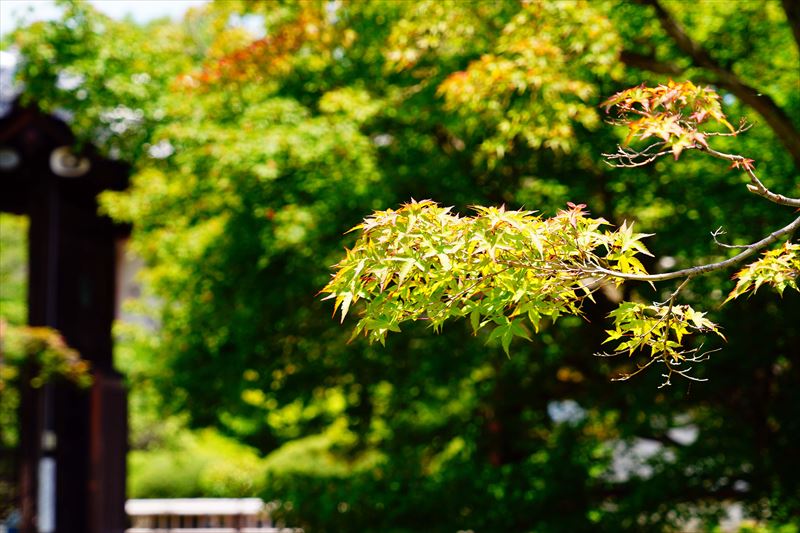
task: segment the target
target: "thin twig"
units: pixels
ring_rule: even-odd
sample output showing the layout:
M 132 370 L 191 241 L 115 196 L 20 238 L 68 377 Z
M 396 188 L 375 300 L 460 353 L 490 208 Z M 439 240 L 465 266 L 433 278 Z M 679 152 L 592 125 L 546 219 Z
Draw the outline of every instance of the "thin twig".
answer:
M 743 117 L 740 121 L 739 127 L 733 132 L 703 132 L 703 135 L 707 137 L 713 136 L 730 137 L 734 137 L 750 129 L 754 124 L 749 122 Z
M 666 143 L 661 142 L 652 144 L 641 150 L 636 151 L 632 150 L 627 150 L 621 146 L 617 146 L 617 152 L 613 154 L 602 154 L 606 159 L 606 163 L 615 168 L 632 168 L 644 166 L 650 163 L 660 157 L 672 153 L 672 150 L 664 150 L 654 153 L 652 150 L 663 147 Z
M 622 374 L 616 378 L 612 378 L 611 381 L 626 381 L 630 379 L 638 374 L 650 366 L 655 362 L 659 360 L 658 358 L 651 358 L 648 362 L 643 365 L 639 365 L 637 370 L 631 373 L 627 374 Z
M 726 231 L 721 227 L 710 233 L 714 241 L 718 246 L 728 249 L 744 249 L 749 247 L 749 245 L 732 245 L 720 242 L 717 237 L 722 235 L 726 235 Z

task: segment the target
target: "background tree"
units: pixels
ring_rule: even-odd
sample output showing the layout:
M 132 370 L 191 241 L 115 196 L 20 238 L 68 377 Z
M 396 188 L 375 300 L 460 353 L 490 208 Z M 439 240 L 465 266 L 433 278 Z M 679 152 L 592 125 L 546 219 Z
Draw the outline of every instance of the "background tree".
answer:
M 179 24 L 160 22 L 143 27 L 108 20 L 81 4 L 70 5 L 61 21 L 35 24 L 17 33 L 26 98 L 48 110 L 69 109 L 75 131 L 110 154 L 131 161 L 136 171 L 130 191 L 103 197 L 108 214 L 135 224 L 132 245 L 149 265 L 142 276 L 158 303 L 159 334 L 125 331 L 120 354 L 134 387 L 134 441 L 142 448 L 177 446 L 166 435 L 184 422 L 194 428 L 210 427 L 264 455 L 263 496 L 284 502 L 278 512 L 293 524 L 324 530 L 663 530 L 695 517 L 714 525 L 728 502 L 742 502 L 750 517 L 791 525 L 800 503 L 794 442 L 797 435 L 799 297 L 789 292 L 780 300 L 762 293 L 723 308 L 725 273 L 694 280 L 682 294 L 682 304 L 709 310 L 709 319 L 725 325 L 726 347 L 696 374 L 711 381 L 657 389 L 662 379 L 654 372 L 620 385 L 607 380 L 621 370 L 617 364 L 590 356 L 605 339 L 604 319 L 620 300 L 665 301 L 676 287 L 653 292 L 646 283 L 599 291 L 584 315 L 545 322 L 530 343 L 515 343 L 508 359 L 500 341 L 469 340 L 470 321 L 453 322 L 437 337 L 419 323 L 377 345 L 352 341 L 315 295 L 330 280 L 328 267 L 341 259 L 342 234 L 373 210 L 429 197 L 464 213 L 471 204 L 534 209 L 551 218 L 571 200 L 616 225 L 635 220 L 637 232 L 657 233 L 646 245 L 661 262 L 641 258 L 650 273 L 728 257 L 707 234 L 723 225 L 734 244 L 748 244 L 787 224 L 789 213 L 753 199 L 738 180 L 749 180 L 742 171 L 720 172 L 720 163 L 695 151 L 643 168 L 614 170 L 601 160 L 626 134 L 601 125 L 601 99 L 646 80 L 651 87 L 672 78 L 715 84 L 731 117 L 747 116 L 760 124 L 738 139 L 717 138 L 717 150 L 752 155 L 770 189 L 796 198 L 798 173 L 786 132 L 798 129 L 798 49 L 782 3 L 480 2 L 386 2 L 223 2 L 192 12 Z M 239 471 L 220 474 L 230 495 L 242 492 Z M 266 35 L 252 35 L 242 24 L 262 21 Z M 655 452 L 646 458 L 630 458 L 644 448 Z

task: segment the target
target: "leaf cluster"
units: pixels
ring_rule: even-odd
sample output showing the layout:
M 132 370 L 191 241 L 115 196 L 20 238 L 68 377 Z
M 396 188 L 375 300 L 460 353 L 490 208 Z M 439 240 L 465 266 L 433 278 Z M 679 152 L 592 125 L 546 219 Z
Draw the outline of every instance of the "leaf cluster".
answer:
M 608 222 L 601 218 L 591 218 L 583 205 L 572 204 L 548 219 L 531 212 L 489 207 L 476 207 L 476 216 L 462 217 L 430 201 L 414 201 L 399 208 L 375 213 L 353 229 L 360 230 L 359 239 L 337 266 L 333 278 L 323 290 L 341 309 L 342 321 L 353 303 L 364 300 L 363 317 L 355 327 L 354 336 L 363 332 L 372 340 L 383 341 L 388 331 L 398 331 L 404 321 L 424 320 L 437 331 L 448 318 L 468 317 L 475 333 L 488 324 L 491 328 L 489 340 L 498 339 L 507 353 L 513 336 L 529 338 L 529 325 L 538 332 L 542 319 L 556 320 L 561 315 L 580 315 L 583 298 L 591 298 L 602 277 L 594 274 L 593 266 L 598 265 L 628 273 L 646 273 L 638 255 L 650 255 L 641 239 L 649 235 L 632 232 L 632 225 L 624 224 L 616 231 L 607 230 Z
M 771 286 L 782 296 L 786 288 L 798 290 L 797 280 L 800 275 L 800 245 L 786 240 L 782 247 L 764 252 L 763 257 L 747 266 L 733 276 L 738 282 L 725 301 L 727 302 L 751 291 L 754 293 L 763 285 Z
M 0 321 L 0 341 L 3 347 L 3 357 L 0 361 L 0 393 L 6 388 L 9 381 L 16 380 L 23 366 L 32 365 L 35 372 L 31 377 L 31 384 L 36 387 L 40 387 L 46 382 L 57 377 L 61 377 L 74 382 L 80 386 L 85 387 L 91 384 L 90 367 L 89 363 L 81 358 L 76 351 L 68 347 L 61 335 L 52 329 L 43 327 L 26 327 L 10 326 L 4 321 Z
M 711 88 L 696 85 L 690 81 L 676 83 L 671 80 L 667 83 L 650 88 L 643 84 L 620 92 L 610 97 L 601 104 L 607 113 L 613 108 L 620 123 L 628 128 L 628 134 L 623 144 L 627 145 L 634 139 L 645 140 L 649 138 L 661 139 L 660 146 L 669 149 L 677 160 L 683 150 L 694 148 L 708 148 L 707 137 L 708 133 L 700 128 L 703 123 L 712 120 L 727 127 L 732 133 L 736 133 L 733 127 L 728 121 L 722 111 L 719 94 Z
M 619 341 L 615 348 L 617 352 L 627 352 L 631 356 L 638 350 L 648 349 L 651 357 L 659 356 L 677 364 L 686 359 L 681 349 L 684 337 L 699 332 L 713 332 L 721 336 L 718 326 L 705 317 L 706 313 L 699 312 L 687 305 L 649 305 L 633 302 L 625 302 L 608 315 L 613 319 L 615 329 L 607 331 L 609 337 L 605 342 Z
M 525 2 L 519 12 L 507 22 L 490 51 L 468 65 L 466 69 L 449 75 L 437 89 L 444 98 L 446 109 L 456 111 L 462 118 L 474 120 L 478 116 L 484 125 L 491 125 L 492 133 L 482 144 L 481 151 L 490 161 L 495 161 L 511 151 L 517 142 L 533 148 L 541 147 L 566 153 L 575 149 L 575 128 L 580 127 L 592 130 L 600 123 L 592 102 L 596 90 L 590 80 L 596 75 L 607 75 L 612 71 L 619 44 L 607 18 L 601 16 L 593 5 L 586 2 L 573 2 L 559 5 L 548 2 Z

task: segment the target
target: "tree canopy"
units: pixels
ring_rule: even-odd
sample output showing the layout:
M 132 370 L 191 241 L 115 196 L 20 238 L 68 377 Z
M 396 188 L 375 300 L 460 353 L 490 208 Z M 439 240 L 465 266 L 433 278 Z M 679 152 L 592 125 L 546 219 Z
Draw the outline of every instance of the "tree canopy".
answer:
M 751 253 L 773 246 L 732 283 L 722 270 L 696 277 L 675 296 L 681 280 L 651 286 L 645 277 L 726 261 L 743 251 L 714 243 L 748 246 L 795 222 L 793 210 L 752 194 L 800 195 L 800 82 L 796 7 L 792 2 L 472 2 L 420 0 L 238 2 L 229 0 L 193 10 L 180 22 L 158 21 L 142 26 L 108 19 L 82 2 L 66 4 L 63 18 L 16 31 L 24 101 L 65 117 L 81 141 L 131 163 L 134 173 L 130 190 L 103 195 L 103 212 L 134 227 L 130 246 L 147 264 L 141 276 L 148 293 L 138 305 L 158 329 L 120 326 L 117 357 L 132 384 L 133 442 L 138 459 L 177 446 L 168 436 L 178 428 L 211 428 L 264 457 L 238 465 L 198 476 L 221 494 L 240 495 L 256 486 L 265 498 L 281 500 L 277 513 L 290 523 L 317 530 L 423 530 L 630 531 L 680 529 L 693 517 L 712 527 L 734 501 L 753 519 L 791 528 L 800 508 L 798 438 L 800 297 L 790 289 L 781 297 L 754 289 L 760 281 L 787 288 L 796 282 L 796 244 L 783 244 L 793 227 Z M 644 372 L 622 384 L 608 379 L 634 373 L 664 338 L 668 356 L 695 357 L 722 348 L 690 375 L 704 383 L 682 380 L 660 390 L 661 372 Z M 318 295 L 338 263 L 331 291 L 343 314 L 366 311 L 357 326 L 385 344 L 350 338 Z M 670 78 L 709 105 L 689 115 L 642 103 L 670 91 Z M 616 93 L 605 105 L 617 106 L 631 131 L 604 125 L 603 100 Z M 645 349 L 642 358 L 592 356 L 615 333 L 613 351 Z M 606 270 L 644 279 L 638 282 L 599 283 Z M 725 137 L 741 117 L 756 124 L 744 134 Z M 650 337 L 636 348 L 622 334 L 637 329 Z M 715 328 L 727 338 L 706 334 L 702 349 L 689 333 Z M 750 296 L 723 304 L 729 291 Z M 404 334 L 383 336 L 402 321 Z M 239 483 L 251 474 L 259 483 Z

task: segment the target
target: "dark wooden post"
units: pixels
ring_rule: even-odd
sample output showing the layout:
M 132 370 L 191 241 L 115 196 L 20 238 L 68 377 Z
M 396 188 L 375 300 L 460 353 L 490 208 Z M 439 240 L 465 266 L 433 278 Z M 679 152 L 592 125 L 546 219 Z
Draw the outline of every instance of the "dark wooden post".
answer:
M 89 155 L 66 162 L 86 165 L 74 172 L 60 170 L 53 158 L 54 151 L 74 143 L 71 134 L 64 124 L 35 110 L 18 107 L 0 121 L 0 147 L 18 152 L 20 161 L 14 168 L 0 170 L 0 208 L 29 215 L 29 324 L 57 328 L 68 343 L 92 364 L 93 384 L 88 391 L 67 383 L 54 383 L 37 390 L 26 387 L 22 394 L 20 492 L 24 532 L 95 533 L 121 533 L 125 527 L 125 456 L 127 448 L 127 395 L 120 375 L 113 369 L 111 329 L 115 313 L 116 243 L 121 231 L 108 219 L 97 214 L 97 194 L 105 189 L 122 189 L 127 183 L 127 168 L 117 163 Z M 55 153 L 69 154 L 66 147 Z

